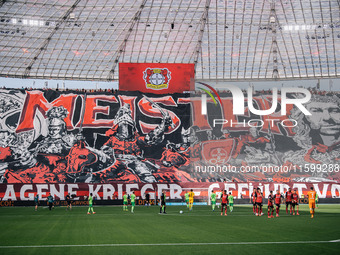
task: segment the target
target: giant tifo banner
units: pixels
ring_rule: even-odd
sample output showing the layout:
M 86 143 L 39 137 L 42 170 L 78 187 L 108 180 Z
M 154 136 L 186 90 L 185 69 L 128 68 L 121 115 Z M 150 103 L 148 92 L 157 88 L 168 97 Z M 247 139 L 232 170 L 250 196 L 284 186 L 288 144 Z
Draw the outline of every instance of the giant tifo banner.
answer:
M 275 89 L 268 91 L 242 91 L 234 86 L 228 86 L 225 91 L 215 92 L 202 83 L 202 93 L 157 95 L 138 92 L 97 93 L 86 93 L 73 91 L 33 90 L 0 90 L 0 116 L 1 120 L 0 143 L 0 160 L 1 190 L 7 190 L 9 184 L 41 184 L 45 183 L 66 184 L 102 184 L 115 183 L 162 184 L 176 183 L 188 189 L 196 184 L 221 182 L 235 184 L 250 183 L 254 186 L 260 186 L 264 183 L 323 183 L 329 198 L 340 179 L 340 94 L 313 93 L 301 88 L 283 88 L 280 92 Z

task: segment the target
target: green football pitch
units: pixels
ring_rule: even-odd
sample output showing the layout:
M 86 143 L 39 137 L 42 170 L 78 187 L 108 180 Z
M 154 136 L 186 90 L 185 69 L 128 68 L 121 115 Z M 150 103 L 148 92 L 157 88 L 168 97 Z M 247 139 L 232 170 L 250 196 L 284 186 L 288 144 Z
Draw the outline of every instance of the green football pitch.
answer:
M 66 211 L 64 207 L 57 207 L 51 211 L 41 206 L 36 213 L 33 207 L 24 207 L 0 208 L 0 254 L 157 254 L 323 254 L 340 254 L 340 205 L 322 205 L 316 210 L 315 219 L 311 219 L 307 205 L 300 205 L 300 216 L 287 215 L 282 206 L 279 218 L 268 219 L 266 213 L 261 217 L 253 216 L 251 206 L 234 206 L 234 211 L 226 216 L 221 216 L 218 207 L 213 213 L 210 206 L 196 206 L 189 213 L 185 206 L 168 206 L 166 215 L 159 215 L 159 207 L 154 206 L 148 207 L 140 206 L 135 207 L 135 213 L 123 212 L 122 207 L 102 206 L 94 206 L 96 214 L 87 215 L 87 207 L 74 207 L 72 211 Z M 180 214 L 181 209 L 184 213 Z

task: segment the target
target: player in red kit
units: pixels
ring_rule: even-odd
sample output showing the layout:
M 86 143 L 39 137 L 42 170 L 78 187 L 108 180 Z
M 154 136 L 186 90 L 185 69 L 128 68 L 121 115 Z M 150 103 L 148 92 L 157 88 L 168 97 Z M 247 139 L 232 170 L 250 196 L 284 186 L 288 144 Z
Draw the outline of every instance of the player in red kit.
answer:
M 283 197 L 280 193 L 278 189 L 277 192 L 274 196 L 274 200 L 276 208 L 276 217 L 279 217 L 280 203 L 281 205 L 281 199 L 283 199 Z
M 285 200 L 286 204 L 286 214 L 288 214 L 288 208 L 290 204 L 290 214 L 292 214 L 292 194 L 293 194 L 291 190 L 291 188 L 289 188 L 285 195 L 286 201 Z
M 274 202 L 273 204 L 274 198 L 273 191 L 270 191 L 270 193 L 268 197 L 268 218 L 274 218 L 273 214 L 274 210 Z
M 250 201 L 253 205 L 253 213 L 256 214 L 256 188 L 254 188 L 252 193 L 251 194 Z
M 225 210 L 224 215 L 227 216 L 227 211 L 228 199 L 228 195 L 226 190 L 224 190 L 224 194 L 223 192 L 221 199 L 222 200 L 221 207 L 221 215 L 223 215 L 223 209 L 225 206 Z
M 295 215 L 295 205 L 297 209 L 296 214 L 297 215 L 299 215 L 299 197 L 296 191 L 297 190 L 294 190 L 292 196 L 292 203 L 293 211 L 293 215 Z
M 261 216 L 263 215 L 262 211 L 263 195 L 261 192 L 261 189 L 259 188 L 257 189 L 256 198 L 256 216 Z

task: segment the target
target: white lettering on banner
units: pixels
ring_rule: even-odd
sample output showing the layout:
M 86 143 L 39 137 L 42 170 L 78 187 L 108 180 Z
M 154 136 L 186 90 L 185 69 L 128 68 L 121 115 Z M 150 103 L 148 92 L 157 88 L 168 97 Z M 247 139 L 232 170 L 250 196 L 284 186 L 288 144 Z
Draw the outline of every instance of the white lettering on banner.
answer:
M 322 194 L 319 189 L 319 185 L 317 184 L 313 184 L 315 190 L 319 197 L 320 198 L 326 198 L 327 192 L 327 191 L 329 184 L 323 184 L 323 189 Z
M 89 194 L 92 193 L 93 198 L 95 197 L 96 199 L 101 200 L 100 196 L 98 195 L 98 191 L 101 189 L 102 185 L 96 185 L 96 187 L 97 188 L 93 189 L 94 188 L 93 186 L 95 185 L 89 185 Z
M 64 188 L 65 184 L 56 184 L 59 185 L 59 193 L 57 190 L 55 186 L 55 184 L 50 184 L 50 191 L 51 195 L 55 198 L 57 196 L 61 199 L 59 200 L 64 200 L 65 198 L 64 192 Z
M 224 185 L 224 189 L 228 192 L 226 193 L 229 194 L 229 188 L 236 189 L 235 184 L 233 183 L 225 183 Z
M 297 188 L 298 190 L 298 192 L 297 192 L 299 195 L 300 197 L 302 193 L 303 195 L 303 190 L 301 189 L 304 189 L 302 188 L 307 189 L 307 186 L 305 184 L 295 183 L 294 182 L 292 189 L 293 189 Z
M 269 196 L 270 192 L 270 186 L 269 188 L 270 184 L 264 184 L 264 194 L 267 198 Z
M 153 185 L 151 184 L 145 184 L 141 189 L 141 195 L 142 199 L 145 199 L 146 198 L 145 195 L 147 189 L 151 189 L 150 190 L 154 191 Z M 150 199 L 155 199 L 155 196 L 153 191 L 152 193 L 150 193 Z
M 4 200 L 9 200 L 16 201 L 17 199 L 15 194 L 14 187 L 13 185 L 7 185 L 6 191 L 4 196 L 3 199 Z
M 42 197 L 47 197 L 46 194 L 47 191 L 48 193 L 48 185 L 46 184 L 38 184 L 36 185 L 37 189 L 37 194 L 38 194 L 40 199 L 44 198 Z M 42 190 L 46 190 L 46 192 L 44 191 Z
M 249 196 L 250 198 L 253 191 L 253 184 L 251 183 L 249 183 Z
M 87 196 L 90 192 L 97 200 L 108 200 L 118 192 L 118 199 L 125 191 L 131 195 L 132 190 L 138 191 L 136 195 L 142 194 L 137 199 L 141 198 L 145 199 L 145 195 L 149 190 L 151 199 L 155 199 L 155 193 L 157 192 L 159 197 L 163 191 L 166 191 L 169 199 L 181 199 L 181 193 L 185 190 L 190 190 L 192 186 L 189 183 L 167 184 L 156 183 L 152 184 L 133 183 L 135 184 L 82 184 L 19 184 L 15 185 L 11 184 L 0 184 L 1 187 L 4 187 L 2 200 L 23 201 L 33 201 L 36 193 L 41 199 L 45 199 L 49 193 L 63 201 L 66 190 L 76 200 L 83 199 L 83 194 Z M 340 184 L 322 183 L 260 183 L 238 183 L 230 182 L 228 183 L 205 183 L 194 187 L 195 195 L 203 199 L 201 195 L 208 196 L 205 198 L 210 205 L 210 197 L 213 190 L 217 191 L 224 190 L 228 192 L 232 192 L 236 198 L 240 199 L 242 194 L 242 198 L 248 197 L 248 189 L 250 197 L 253 187 L 259 187 L 266 198 L 271 190 L 275 192 L 279 190 L 281 194 L 286 192 L 289 187 L 296 189 L 299 195 L 306 194 L 312 185 L 320 198 L 340 198 Z M 82 193 L 82 195 L 78 194 L 76 193 Z
M 170 184 L 170 199 L 181 199 L 181 195 L 180 194 L 182 193 L 182 189 L 181 186 L 180 186 L 177 184 Z M 175 191 L 176 189 L 176 193 Z
M 114 189 L 113 185 L 109 184 L 103 184 L 103 200 L 113 199 L 112 198 L 115 191 L 115 187 Z
M 74 196 L 73 200 L 79 200 L 79 197 L 77 197 L 77 190 L 79 188 L 78 184 L 67 184 L 67 188 L 68 192 L 72 198 L 72 196 Z M 74 190 L 75 188 L 76 190 Z
M 123 187 L 122 189 L 123 184 L 118 184 L 118 199 L 123 199 Z
M 286 193 L 290 187 L 288 187 L 290 186 L 286 184 L 282 184 L 282 186 L 281 186 L 284 194 L 285 193 Z
M 25 184 L 27 185 L 23 185 L 20 190 L 20 199 L 21 201 L 25 201 L 34 200 L 34 193 L 28 193 L 28 197 L 25 197 L 25 193 L 27 190 L 31 190 L 33 189 L 33 185 L 29 184 Z
M 290 187 L 289 185 L 285 184 L 280 184 L 280 189 L 281 193 L 286 193 Z
M 263 194 L 263 187 L 262 183 L 259 183 L 258 188 L 260 188 L 260 189 Z
M 242 196 L 245 195 L 246 195 L 246 191 L 243 191 L 243 188 L 247 188 L 246 189 L 248 188 L 248 184 L 246 183 L 242 184 L 238 184 L 237 187 L 238 185 L 238 194 L 237 198 L 241 198 L 241 194 Z
M 340 198 L 340 185 L 334 184 L 332 184 L 331 192 L 332 196 L 332 198 Z
M 281 184 L 278 183 L 274 183 L 274 187 L 273 191 L 274 195 L 277 191 L 278 189 L 281 194 L 282 191 L 280 189 Z
M 126 193 L 129 195 L 133 194 L 132 193 L 132 189 L 137 189 L 138 191 L 138 184 L 126 184 Z M 137 195 L 136 198 L 137 199 L 138 199 Z

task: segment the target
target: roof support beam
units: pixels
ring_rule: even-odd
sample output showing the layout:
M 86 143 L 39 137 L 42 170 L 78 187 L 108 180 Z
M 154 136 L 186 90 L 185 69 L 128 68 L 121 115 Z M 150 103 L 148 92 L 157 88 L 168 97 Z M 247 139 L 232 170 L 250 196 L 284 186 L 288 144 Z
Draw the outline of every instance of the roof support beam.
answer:
M 113 81 L 115 71 L 119 62 L 119 60 L 121 56 L 125 50 L 127 43 L 129 38 L 132 33 L 134 26 L 135 28 L 136 23 L 138 23 L 142 12 L 144 8 L 147 1 L 148 0 L 143 0 L 143 1 L 135 15 L 133 17 L 131 21 L 131 24 L 122 43 L 120 45 L 117 52 L 116 53 L 114 58 L 114 62 L 112 67 L 109 73 L 107 80 L 109 81 Z
M 25 71 L 22 78 L 27 78 L 30 76 L 30 72 L 32 68 L 33 65 L 43 51 L 46 50 L 47 46 L 50 42 L 52 38 L 57 31 L 63 23 L 65 23 L 69 17 L 70 13 L 72 13 L 78 4 L 79 4 L 80 0 L 76 0 L 74 4 L 70 7 L 64 15 L 56 24 L 56 25 L 50 34 L 42 44 L 37 53 L 33 58 L 30 63 L 25 70 Z
M 207 23 L 208 18 L 208 14 L 211 1 L 212 0 L 206 0 L 205 8 L 205 12 L 204 10 L 201 20 L 200 18 L 200 30 L 196 47 L 195 48 L 195 55 L 194 60 L 195 68 L 195 72 L 196 74 L 196 69 L 199 57 L 201 55 L 201 51 L 202 47 L 201 48 L 203 36 L 205 27 Z M 202 65 L 203 67 L 203 62 Z

